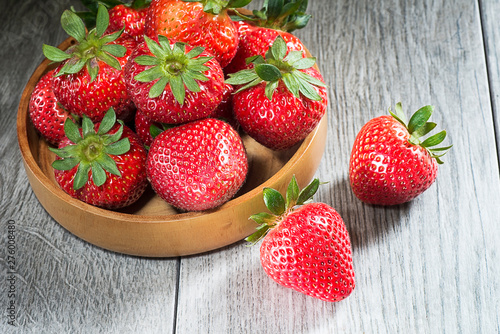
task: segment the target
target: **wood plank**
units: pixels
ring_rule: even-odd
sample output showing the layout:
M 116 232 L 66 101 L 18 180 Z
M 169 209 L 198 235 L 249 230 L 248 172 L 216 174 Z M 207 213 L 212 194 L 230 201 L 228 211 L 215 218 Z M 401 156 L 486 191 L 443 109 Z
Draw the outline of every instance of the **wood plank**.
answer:
M 483 32 L 483 36 L 486 53 L 488 76 L 490 87 L 491 101 L 493 109 L 496 133 L 496 140 L 497 152 L 500 152 L 500 111 L 500 68 L 499 64 L 500 60 L 500 33 L 498 27 L 498 23 L 500 19 L 500 1 L 496 0 L 479 0 L 480 10 Z
M 321 187 L 316 199 L 334 206 L 344 218 L 352 238 L 357 287 L 347 300 L 334 304 L 325 303 L 281 287 L 267 278 L 260 267 L 257 247 L 249 249 L 242 243 L 205 255 L 183 258 L 181 264 L 177 325 L 177 333 L 237 333 L 241 332 L 290 333 L 391 333 L 496 332 L 499 327 L 500 268 L 498 259 L 499 173 L 495 148 L 492 113 L 477 1 L 448 1 L 342 0 L 334 2 L 310 1 L 310 11 L 314 17 L 310 24 L 298 34 L 316 56 L 329 88 L 329 141 L 317 176 L 330 184 Z M 357 132 L 368 119 L 384 114 L 400 100 L 408 113 L 426 104 L 432 104 L 437 108 L 432 120 L 448 131 L 453 148 L 444 158 L 436 183 L 425 193 L 409 204 L 386 208 L 364 205 L 353 196 L 348 183 L 348 164 L 350 151 Z
M 67 37 L 59 22 L 62 11 L 78 4 L 78 0 L 39 1 L 28 0 L 21 2 L 3 1 L 0 16 L 1 33 L 0 40 L 0 142 L 0 262 L 3 291 L 0 295 L 0 304 L 4 310 L 0 326 L 0 333 L 9 333 L 13 328 L 7 324 L 6 309 L 10 300 L 7 293 L 7 231 L 9 224 L 15 226 L 15 253 L 16 323 L 22 332 L 51 333 L 168 333 L 172 331 L 175 308 L 176 288 L 179 264 L 178 259 L 151 259 L 130 257 L 106 251 L 93 246 L 75 237 L 66 231 L 47 214 L 31 191 L 22 164 L 15 131 L 17 107 L 22 91 L 32 72 L 43 59 L 42 43 L 57 45 Z

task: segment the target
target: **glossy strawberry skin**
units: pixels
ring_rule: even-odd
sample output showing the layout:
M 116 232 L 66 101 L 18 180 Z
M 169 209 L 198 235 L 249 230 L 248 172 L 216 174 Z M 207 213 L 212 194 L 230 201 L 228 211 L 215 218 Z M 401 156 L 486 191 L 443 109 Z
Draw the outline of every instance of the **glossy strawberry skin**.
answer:
M 289 214 L 274 228 L 270 230 L 263 240 L 260 249 L 260 255 L 261 263 L 268 276 L 278 283 L 284 286 L 325 301 L 334 302 L 339 301 L 349 296 L 355 287 L 351 245 L 348 232 L 340 215 L 331 207 L 323 203 L 306 204 Z
M 234 87 L 229 84 L 224 84 L 223 89 L 222 96 L 222 100 L 215 110 L 211 113 L 210 117 L 220 119 L 226 121 L 236 129 L 238 129 L 239 125 L 234 116 L 233 112 L 232 99 L 234 91 Z
M 229 65 L 224 68 L 225 74 L 235 73 L 239 71 L 253 66 L 253 64 L 246 64 L 246 58 L 258 55 L 264 56 L 265 54 L 278 36 L 282 36 L 286 43 L 288 52 L 293 51 L 302 51 L 304 57 L 306 54 L 305 47 L 300 39 L 290 33 L 265 27 L 255 27 L 247 23 L 236 23 L 239 31 L 239 45 L 236 54 Z
M 158 195 L 171 205 L 185 211 L 200 211 L 218 207 L 233 197 L 245 181 L 248 170 L 248 162 L 244 146 L 238 134 L 228 123 L 215 119 L 207 118 L 182 125 L 166 130 L 156 137 L 151 145 L 148 156 L 147 165 L 148 178 L 153 188 Z
M 41 135 L 50 143 L 57 146 L 58 143 L 65 137 L 64 130 L 64 123 L 69 114 L 58 102 L 54 94 L 52 86 L 53 74 L 53 69 L 42 76 L 36 85 L 31 95 L 29 105 L 29 116 L 34 126 Z
M 265 87 L 263 83 L 239 92 L 233 96 L 233 112 L 242 129 L 258 142 L 265 146 L 274 150 L 280 150 L 288 148 L 296 144 L 305 138 L 317 125 L 326 112 L 327 100 L 326 88 L 315 86 L 315 90 L 320 94 L 321 101 L 310 100 L 302 96 L 297 99 L 281 81 L 271 100 L 265 96 Z M 313 68 L 302 70 L 301 71 L 323 81 L 321 74 Z
M 161 123 L 156 123 L 152 121 L 147 117 L 139 110 L 137 110 L 134 121 L 135 125 L 135 131 L 138 136 L 146 147 L 150 146 L 153 140 L 153 138 L 150 132 L 150 126 L 154 125 L 161 129 L 162 127 Z
M 198 46 L 205 47 L 206 51 L 216 57 L 221 66 L 224 67 L 229 63 L 236 53 L 238 45 L 238 32 L 233 22 L 225 10 L 217 15 L 204 12 L 202 3 L 198 2 L 185 2 L 181 0 L 153 0 L 146 15 L 145 34 L 152 39 L 155 39 L 158 34 L 164 35 L 172 41 L 177 41 L 184 42 L 193 46 Z
M 115 111 L 119 119 L 129 121 L 135 112 L 135 107 L 127 92 L 124 79 L 123 74 L 123 69 L 132 51 L 138 43 L 130 38 L 124 37 L 112 43 L 118 43 L 126 47 L 127 51 L 124 57 L 117 58 L 120 63 L 122 70 L 118 70 L 99 60 L 99 73 L 96 79 L 92 82 L 88 72 L 85 67 L 77 73 L 54 77 L 53 84 L 54 93 L 59 102 L 70 112 L 80 116 L 85 115 L 89 117 L 93 122 L 99 122 L 107 111 L 112 107 Z M 55 69 L 56 74 L 64 65 L 66 61 L 64 61 Z
M 364 125 L 356 137 L 351 154 L 349 170 L 349 175 L 351 187 L 355 195 L 364 202 L 377 205 L 394 205 L 408 202 L 429 188 L 436 179 L 438 166 L 436 160 L 422 147 L 410 144 L 408 140 L 410 136 L 406 128 L 391 116 L 381 116 L 371 120 Z
M 78 190 L 74 190 L 73 186 L 73 182 L 78 166 L 68 171 L 54 170 L 56 180 L 62 189 L 71 196 L 92 205 L 108 209 L 118 209 L 128 206 L 137 201 L 144 192 L 147 186 L 146 165 L 147 152 L 144 148 L 142 143 L 135 133 L 128 127 L 124 125 L 122 138 L 129 138 L 131 148 L 127 153 L 113 157 L 121 174 L 121 178 L 106 171 L 106 181 L 102 186 L 98 187 L 93 183 L 91 171 L 89 174 L 89 179 L 85 185 Z M 59 143 L 59 149 L 73 143 L 66 137 Z M 119 126 L 118 124 L 108 133 L 113 134 L 118 130 Z M 98 128 L 99 124 L 98 122 L 95 127 Z
M 147 8 L 135 9 L 122 4 L 115 6 L 109 10 L 109 25 L 107 31 L 112 32 L 118 31 L 124 28 L 124 34 L 132 37 L 136 40 L 140 42 L 143 37 L 144 33 L 145 19 L 147 11 Z
M 124 75 L 128 93 L 135 104 L 143 113 L 147 117 L 155 122 L 171 124 L 179 124 L 207 117 L 214 111 L 222 100 L 224 89 L 224 76 L 219 64 L 214 58 L 210 60 L 204 65 L 209 67 L 209 70 L 202 73 L 210 80 L 204 81 L 198 81 L 201 91 L 197 92 L 186 91 L 185 101 L 182 105 L 177 102 L 171 90 L 168 85 L 160 96 L 152 99 L 148 95 L 151 88 L 157 80 L 150 82 L 141 82 L 134 79 L 136 75 L 152 67 L 138 64 L 133 60 L 138 56 L 145 55 L 151 56 L 153 55 L 149 50 L 147 45 L 144 41 L 133 51 L 124 70 Z M 204 52 L 195 58 L 209 56 Z M 190 46 L 186 45 L 186 53 L 193 48 Z

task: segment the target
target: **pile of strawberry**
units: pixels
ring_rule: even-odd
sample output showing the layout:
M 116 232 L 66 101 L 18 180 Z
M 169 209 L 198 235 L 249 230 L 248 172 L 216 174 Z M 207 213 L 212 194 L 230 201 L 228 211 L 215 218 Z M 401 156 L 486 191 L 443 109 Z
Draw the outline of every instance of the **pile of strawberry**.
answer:
M 56 181 L 66 193 L 87 203 L 109 209 L 119 209 L 136 202 L 143 194 L 148 185 L 166 202 L 183 211 L 200 211 L 216 208 L 232 198 L 246 180 L 249 168 L 246 150 L 241 138 L 243 132 L 270 149 L 283 150 L 300 143 L 317 125 L 326 112 L 327 94 L 323 79 L 301 41 L 289 32 L 305 26 L 310 18 L 305 12 L 307 0 L 267 0 L 263 8 L 245 16 L 239 9 L 249 4 L 251 0 L 136 0 L 128 4 L 115 0 L 86 0 L 87 12 L 64 11 L 61 18 L 62 28 L 77 41 L 65 51 L 44 44 L 43 55 L 58 65 L 39 80 L 31 96 L 29 114 L 34 126 L 50 144 L 56 158 L 53 164 Z M 348 296 L 355 287 L 349 236 L 344 222 L 334 209 L 323 203 L 309 203 L 319 184 L 317 180 L 300 192 L 294 177 L 284 197 L 275 190 L 264 189 L 264 200 L 270 212 L 251 216 L 259 225 L 258 231 L 246 240 L 254 243 L 262 239 L 261 260 L 267 274 L 279 283 L 323 300 L 338 301 Z M 427 189 L 435 180 L 440 156 L 449 148 L 431 149 L 445 139 L 444 131 L 423 141 L 419 139 L 433 129 L 435 124 L 428 121 L 433 108 L 425 107 L 418 111 L 406 125 L 399 103 L 395 113 L 369 122 L 358 135 L 351 155 L 350 174 L 351 185 L 355 195 L 367 203 L 389 205 L 409 201 Z

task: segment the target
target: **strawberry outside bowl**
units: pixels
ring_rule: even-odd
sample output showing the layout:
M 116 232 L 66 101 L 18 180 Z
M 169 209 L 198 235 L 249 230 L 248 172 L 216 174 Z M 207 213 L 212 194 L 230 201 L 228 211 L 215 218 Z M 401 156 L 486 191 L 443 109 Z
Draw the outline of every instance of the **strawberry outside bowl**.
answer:
M 22 94 L 17 114 L 17 129 L 18 141 L 28 179 L 35 195 L 48 213 L 62 226 L 76 236 L 94 245 L 115 252 L 137 256 L 154 257 L 174 257 L 201 253 L 220 248 L 241 240 L 255 231 L 257 224 L 249 219 L 250 215 L 266 210 L 262 197 L 263 187 L 272 187 L 283 193 L 293 174 L 301 187 L 307 185 L 314 176 L 323 155 L 327 133 L 327 120 L 325 115 L 312 133 L 300 143 L 289 149 L 282 151 L 272 151 L 262 146 L 246 135 L 241 135 L 248 153 L 249 171 L 246 182 L 234 198 L 218 208 L 201 212 L 179 212 L 158 197 L 150 187 L 146 191 L 139 201 L 126 208 L 115 211 L 108 210 L 93 206 L 73 198 L 60 189 L 55 180 L 52 166 L 55 156 L 48 148 L 49 144 L 40 136 L 32 125 L 29 116 L 28 107 L 31 93 L 39 79 L 52 68 L 49 61 L 45 59 L 33 73 Z M 58 46 L 63 51 L 75 42 L 71 37 Z

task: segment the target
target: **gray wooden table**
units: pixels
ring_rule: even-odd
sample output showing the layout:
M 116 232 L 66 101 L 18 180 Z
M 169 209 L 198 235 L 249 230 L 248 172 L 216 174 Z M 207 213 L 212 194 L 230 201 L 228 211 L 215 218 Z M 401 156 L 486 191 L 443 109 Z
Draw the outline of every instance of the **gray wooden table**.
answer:
M 329 184 L 321 187 L 316 199 L 334 206 L 344 219 L 351 235 L 357 286 L 350 298 L 338 303 L 326 303 L 282 287 L 267 278 L 260 266 L 258 247 L 249 248 L 242 242 L 205 254 L 179 258 L 157 259 L 132 257 L 106 251 L 85 242 L 67 232 L 46 213 L 30 189 L 18 149 L 15 129 L 17 108 L 22 90 L 32 72 L 42 60 L 42 43 L 57 45 L 67 37 L 58 24 L 63 10 L 79 3 L 74 0 L 0 0 L 0 333 L 356 333 L 500 333 L 500 194 L 499 161 L 500 127 L 500 0 L 340 0 L 336 1 L 310 0 L 309 11 L 314 16 L 308 27 L 296 33 L 319 60 L 319 65 L 329 87 L 328 141 L 317 176 Z M 369 206 L 358 201 L 351 192 L 348 181 L 349 155 L 356 133 L 367 120 L 383 114 L 399 100 L 408 112 L 432 103 L 436 110 L 432 119 L 448 131 L 453 148 L 444 158 L 436 183 L 421 196 L 408 204 L 387 208 Z M 14 276 L 8 274 L 12 262 L 8 260 L 8 234 L 13 225 L 16 230 Z M 9 325 L 12 303 L 15 309 L 15 327 Z

